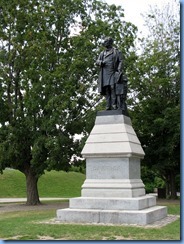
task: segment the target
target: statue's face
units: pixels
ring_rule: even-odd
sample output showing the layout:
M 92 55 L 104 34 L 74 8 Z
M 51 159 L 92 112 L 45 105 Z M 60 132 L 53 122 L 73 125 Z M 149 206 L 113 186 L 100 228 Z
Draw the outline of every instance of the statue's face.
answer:
M 113 42 L 112 38 L 106 38 L 104 41 L 103 46 L 107 48 L 112 47 Z

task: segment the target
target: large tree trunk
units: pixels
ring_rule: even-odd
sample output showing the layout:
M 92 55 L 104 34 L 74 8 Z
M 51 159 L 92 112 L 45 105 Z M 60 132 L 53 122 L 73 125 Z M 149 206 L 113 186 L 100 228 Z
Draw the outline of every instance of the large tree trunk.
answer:
M 175 177 L 175 173 L 176 172 L 172 171 L 170 173 L 170 178 L 171 182 L 170 180 L 171 188 L 171 199 L 176 199 L 177 198 L 176 185 Z
M 166 197 L 169 197 L 170 195 L 170 189 L 168 180 L 167 179 L 165 183 L 166 187 Z
M 25 174 L 26 178 L 27 197 L 27 201 L 26 204 L 29 205 L 36 205 L 41 204 L 41 203 L 39 199 L 38 188 L 37 186 L 38 178 L 31 169 L 30 167 L 29 170 L 27 170 Z

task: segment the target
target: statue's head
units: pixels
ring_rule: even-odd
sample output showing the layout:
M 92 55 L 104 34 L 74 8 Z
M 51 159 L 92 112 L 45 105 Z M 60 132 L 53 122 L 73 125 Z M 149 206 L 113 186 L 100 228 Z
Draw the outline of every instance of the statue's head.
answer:
M 110 37 L 106 37 L 103 43 L 103 46 L 107 48 L 112 47 L 113 43 L 113 39 Z

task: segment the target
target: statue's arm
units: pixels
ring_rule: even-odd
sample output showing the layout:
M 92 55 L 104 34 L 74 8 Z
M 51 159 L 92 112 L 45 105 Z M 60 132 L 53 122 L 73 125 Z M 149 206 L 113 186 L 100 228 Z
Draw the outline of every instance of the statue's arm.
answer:
M 123 71 L 123 60 L 122 53 L 123 52 L 119 51 L 118 56 L 118 65 L 117 69 L 119 73 Z
M 104 63 L 103 62 L 103 53 L 101 53 L 98 58 L 96 62 L 96 66 L 97 65 L 99 66 L 102 67 Z

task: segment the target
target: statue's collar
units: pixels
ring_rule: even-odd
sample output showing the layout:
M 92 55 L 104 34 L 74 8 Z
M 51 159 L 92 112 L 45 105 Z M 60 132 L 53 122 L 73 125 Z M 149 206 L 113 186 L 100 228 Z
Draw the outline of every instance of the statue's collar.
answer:
M 105 57 L 108 56 L 114 52 L 114 48 L 109 49 L 111 50 L 106 49 L 104 52 Z

